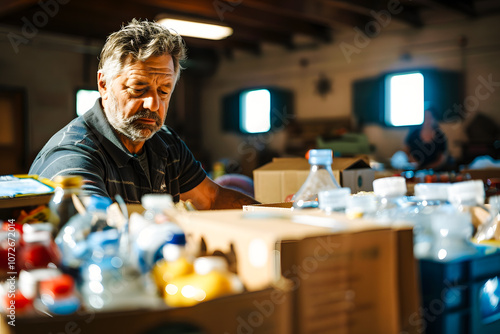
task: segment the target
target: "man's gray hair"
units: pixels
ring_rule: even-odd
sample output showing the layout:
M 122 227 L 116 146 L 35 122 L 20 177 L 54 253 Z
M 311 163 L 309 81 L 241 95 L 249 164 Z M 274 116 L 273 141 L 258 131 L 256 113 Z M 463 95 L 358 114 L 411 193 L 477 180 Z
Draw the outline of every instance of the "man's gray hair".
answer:
M 109 84 L 122 70 L 126 60 L 130 56 L 132 56 L 132 61 L 145 61 L 149 58 L 154 56 L 171 55 L 177 80 L 179 77 L 181 68 L 180 61 L 185 59 L 186 55 L 186 48 L 183 40 L 180 35 L 172 33 L 165 27 L 157 23 L 145 20 L 138 20 L 134 19 L 119 30 L 113 33 L 108 37 L 100 55 L 99 70 L 102 73 L 104 81 Z

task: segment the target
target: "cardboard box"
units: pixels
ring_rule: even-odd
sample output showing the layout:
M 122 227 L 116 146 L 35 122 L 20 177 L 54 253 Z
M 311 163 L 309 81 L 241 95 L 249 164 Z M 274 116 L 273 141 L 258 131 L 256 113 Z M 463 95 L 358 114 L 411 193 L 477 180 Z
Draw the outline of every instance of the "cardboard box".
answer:
M 413 333 L 420 332 L 421 324 L 421 318 L 418 309 L 421 304 L 420 283 L 418 277 L 418 262 L 413 255 L 413 233 L 412 228 L 400 226 L 392 230 L 396 234 L 397 264 L 398 301 L 400 318 L 399 319 L 399 324 L 402 333 Z M 306 212 L 307 217 L 313 216 L 314 219 L 305 220 L 303 219 L 297 220 L 304 224 L 316 226 L 323 226 L 331 225 L 332 220 L 340 221 L 344 224 L 354 223 L 358 221 L 346 220 L 347 219 L 343 214 L 337 213 L 326 215 L 319 209 L 309 209 L 306 211 L 298 211 L 303 213 Z M 243 211 L 256 212 L 258 215 L 267 212 L 274 215 L 278 211 L 291 213 L 292 202 L 281 203 L 249 205 L 243 207 Z
M 79 312 L 73 315 L 48 317 L 50 316 L 28 317 L 16 316 L 15 327 L 8 324 L 9 319 L 4 315 L 0 315 L 0 333 L 5 334 L 61 333 L 100 334 L 119 333 L 136 334 L 151 333 L 234 334 L 238 333 L 275 334 L 291 334 L 290 321 L 290 294 L 281 289 L 269 288 L 263 290 L 247 292 L 237 295 L 227 296 L 201 303 L 192 307 L 166 309 L 162 310 L 139 310 L 115 312 L 99 312 L 91 313 Z
M 273 161 L 254 170 L 253 172 L 255 199 L 262 203 L 272 203 L 283 202 L 286 197 L 298 191 L 309 175 L 310 166 L 307 160 L 303 158 L 274 158 Z M 360 191 L 372 191 L 375 172 L 369 167 L 369 163 L 365 160 L 361 158 L 333 158 L 332 170 L 335 177 L 341 186 L 346 187 L 350 187 L 352 193 L 356 193 Z
M 181 225 L 191 239 L 202 240 L 208 250 L 232 251 L 238 258 L 236 269 L 245 284 L 253 289 L 258 289 L 283 277 L 292 282 L 293 301 L 292 333 L 385 333 L 418 333 L 418 301 L 412 245 L 399 236 L 412 235 L 411 230 L 394 230 L 361 220 L 350 221 L 343 215 L 325 217 L 320 211 L 297 212 L 271 209 L 246 212 L 235 210 L 190 213 L 184 217 Z M 326 227 L 325 219 L 330 219 L 330 227 Z M 310 220 L 310 224 L 298 223 Z M 314 224 L 315 219 L 321 224 Z

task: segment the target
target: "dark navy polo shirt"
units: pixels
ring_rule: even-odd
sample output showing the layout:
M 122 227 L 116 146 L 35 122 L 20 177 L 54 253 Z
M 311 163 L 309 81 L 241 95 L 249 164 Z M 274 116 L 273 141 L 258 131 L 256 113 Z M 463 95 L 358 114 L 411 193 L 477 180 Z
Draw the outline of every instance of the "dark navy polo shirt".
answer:
M 52 179 L 59 175 L 81 175 L 84 179 L 83 192 L 87 195 L 94 194 L 112 198 L 117 194 L 123 197 L 126 203 L 140 203 L 141 198 L 144 194 L 153 193 L 168 193 L 172 195 L 175 201 L 179 201 L 179 195 L 194 188 L 202 182 L 207 175 L 186 145 L 172 129 L 164 126 L 153 137 L 146 141 L 144 147 L 147 153 L 150 179 L 146 175 L 138 158 L 131 154 L 121 142 L 106 118 L 98 98 L 95 104 L 88 112 L 72 121 L 52 137 L 38 154 L 31 167 L 29 173 Z

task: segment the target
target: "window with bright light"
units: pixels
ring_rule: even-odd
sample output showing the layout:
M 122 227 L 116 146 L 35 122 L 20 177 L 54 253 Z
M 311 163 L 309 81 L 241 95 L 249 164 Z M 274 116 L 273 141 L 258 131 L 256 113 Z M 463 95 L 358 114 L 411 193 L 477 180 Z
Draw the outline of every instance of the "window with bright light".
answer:
M 271 128 L 271 95 L 268 89 L 260 89 L 246 92 L 241 95 L 241 110 L 240 127 L 243 132 L 250 133 L 259 133 L 268 132 Z
M 78 116 L 82 115 L 94 106 L 96 99 L 100 97 L 99 91 L 95 90 L 89 90 L 81 89 L 77 91 L 76 96 L 76 112 Z
M 424 76 L 419 72 L 412 72 L 414 73 L 396 74 L 388 76 L 385 83 L 386 87 L 385 116 L 386 124 L 393 126 L 405 126 L 418 125 L 423 123 L 424 115 Z

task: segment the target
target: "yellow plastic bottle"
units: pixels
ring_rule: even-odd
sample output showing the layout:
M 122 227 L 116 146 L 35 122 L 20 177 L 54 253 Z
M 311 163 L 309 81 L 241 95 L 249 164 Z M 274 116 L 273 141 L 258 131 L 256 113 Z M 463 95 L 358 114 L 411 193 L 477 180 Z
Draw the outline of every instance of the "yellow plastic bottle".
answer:
M 235 293 L 239 293 L 243 291 L 243 285 L 236 275 L 228 271 L 228 266 L 225 258 L 214 256 L 198 257 L 194 263 L 194 273 L 173 279 L 165 286 L 164 297 L 166 304 L 172 307 L 179 307 L 192 306 L 201 302 L 213 299 L 221 296 Z
M 185 248 L 183 245 L 173 244 L 168 244 L 164 246 L 163 251 L 164 258 L 156 263 L 152 270 L 152 276 L 159 290 L 163 295 L 167 284 L 178 277 L 194 273 L 194 268 L 193 261 L 188 258 L 185 253 Z

